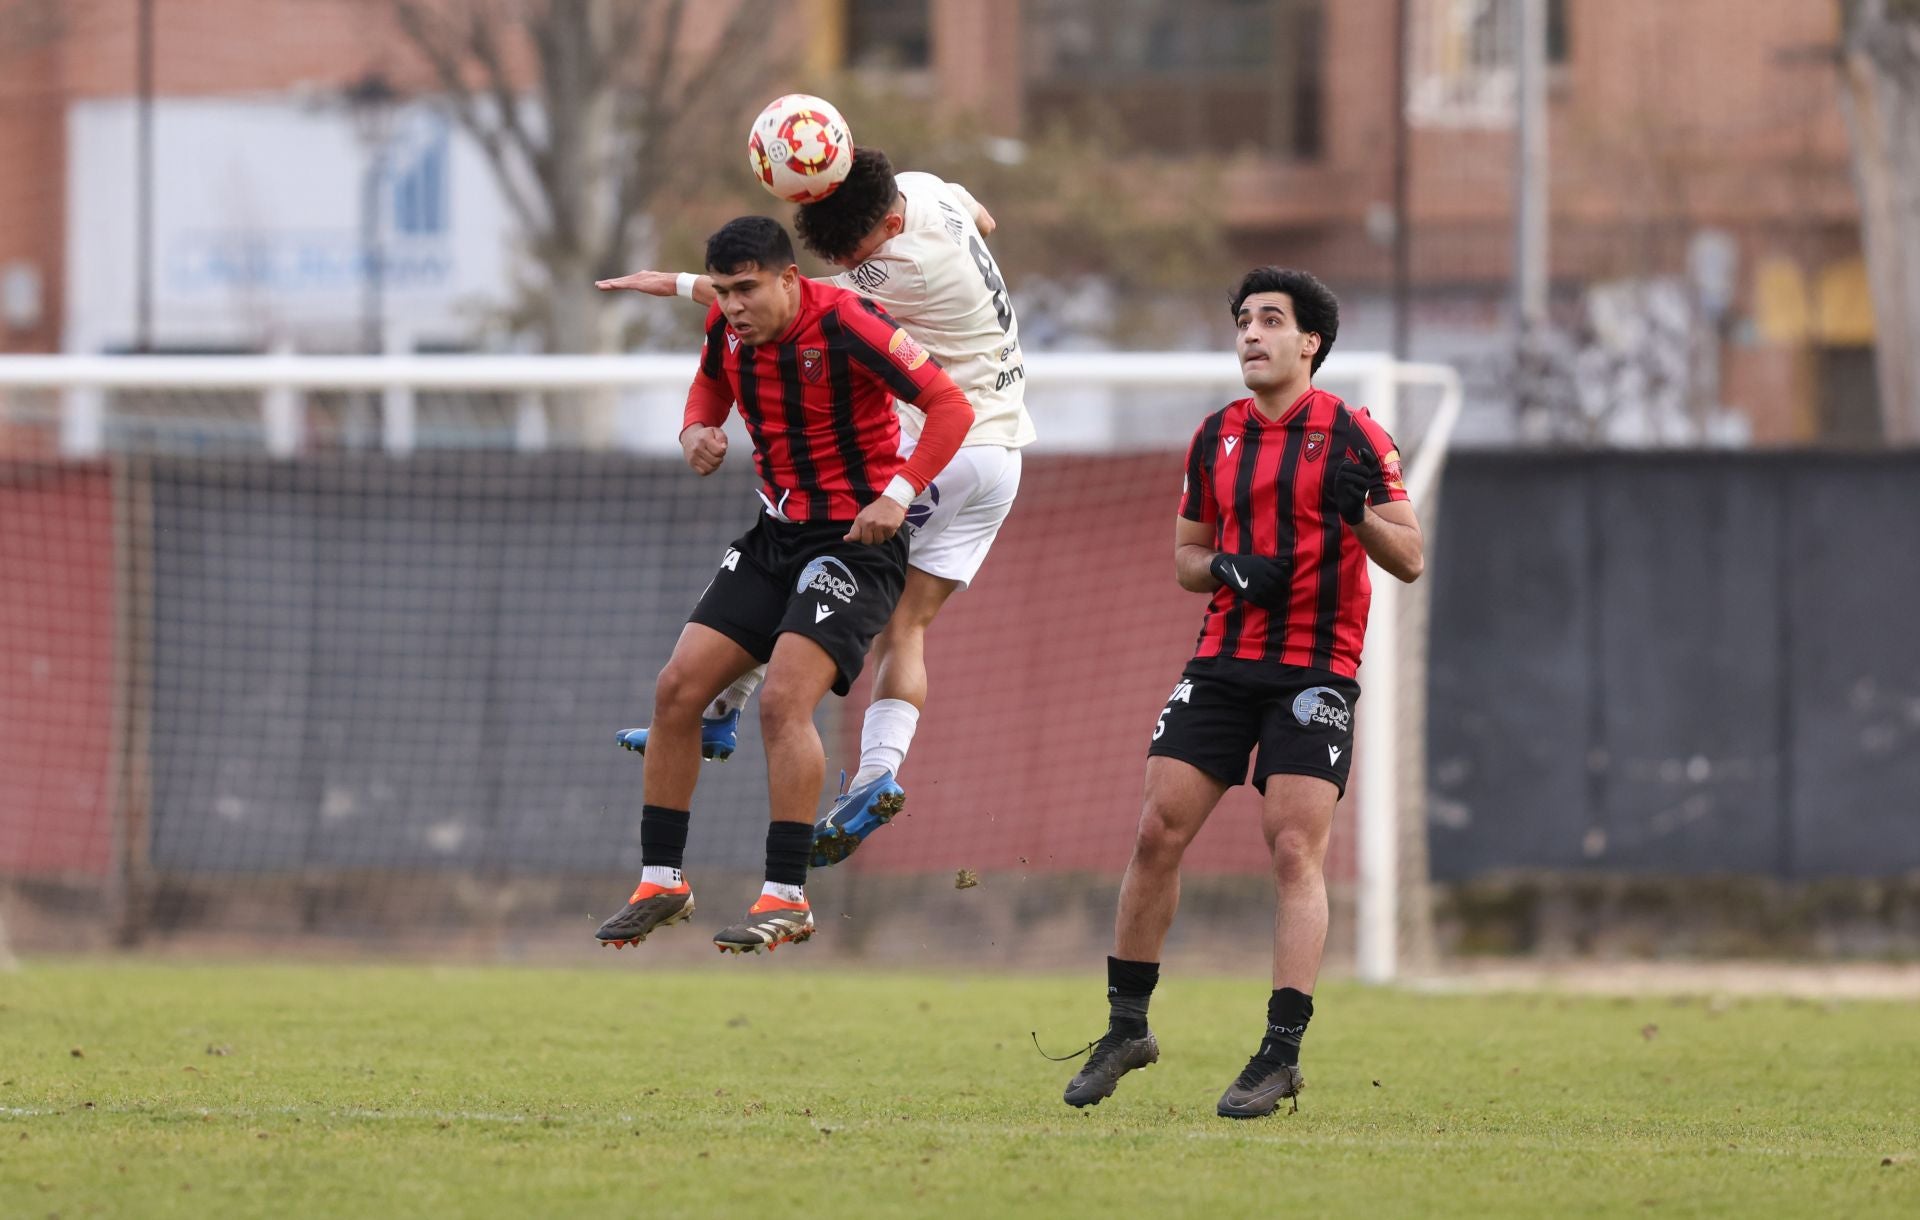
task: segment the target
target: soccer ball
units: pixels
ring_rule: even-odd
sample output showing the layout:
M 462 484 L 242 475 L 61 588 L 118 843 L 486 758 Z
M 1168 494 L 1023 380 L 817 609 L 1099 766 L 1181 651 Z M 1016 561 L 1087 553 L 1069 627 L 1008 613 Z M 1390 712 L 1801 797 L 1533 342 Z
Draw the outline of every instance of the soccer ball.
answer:
M 815 96 L 792 93 L 777 99 L 764 108 L 751 126 L 748 143 L 749 165 L 755 177 L 772 195 L 791 203 L 810 203 L 832 194 L 850 170 L 854 148 L 847 123 L 834 106 Z

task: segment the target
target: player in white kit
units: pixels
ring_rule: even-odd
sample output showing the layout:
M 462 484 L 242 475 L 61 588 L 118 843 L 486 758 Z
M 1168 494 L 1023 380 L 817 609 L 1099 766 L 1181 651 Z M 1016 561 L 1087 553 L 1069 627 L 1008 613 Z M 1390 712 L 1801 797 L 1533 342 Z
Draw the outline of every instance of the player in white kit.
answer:
M 1019 489 L 1022 448 L 1036 438 L 1024 401 L 1024 365 L 1015 313 L 1000 273 L 984 241 L 994 228 L 993 217 L 962 187 L 926 173 L 895 173 L 883 152 L 858 147 L 848 176 L 827 199 L 799 207 L 795 227 L 808 251 L 847 270 L 827 281 L 852 289 L 886 310 L 921 343 L 965 392 L 975 411 L 975 421 L 958 455 L 908 508 L 909 577 L 895 612 L 871 649 L 876 667 L 874 696 L 863 725 L 860 768 L 815 830 L 813 867 L 835 864 L 902 809 L 906 795 L 896 780 L 928 697 L 923 634 L 950 596 L 973 581 Z M 715 700 L 703 721 L 703 749 L 709 758 L 724 759 L 733 751 L 740 711 L 762 676 L 756 669 Z M 600 288 L 713 301 L 707 276 L 643 271 L 597 283 Z M 922 419 L 910 404 L 897 403 L 906 451 L 916 442 Z M 644 752 L 646 728 L 620 732 L 621 745 Z

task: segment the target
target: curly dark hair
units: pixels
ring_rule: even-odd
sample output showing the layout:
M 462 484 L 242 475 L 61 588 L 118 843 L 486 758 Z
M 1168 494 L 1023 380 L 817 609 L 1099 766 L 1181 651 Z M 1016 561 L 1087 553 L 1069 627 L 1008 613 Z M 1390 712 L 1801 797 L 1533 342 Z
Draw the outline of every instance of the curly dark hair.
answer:
M 766 271 L 778 273 L 795 262 L 791 240 L 784 227 L 770 217 L 744 216 L 729 221 L 707 239 L 705 255 L 706 270 L 730 275 L 739 273 L 748 266 L 757 266 Z
M 856 146 L 847 176 L 827 198 L 799 206 L 794 223 L 802 244 L 814 254 L 830 263 L 851 255 L 886 215 L 899 195 L 893 168 L 884 151 Z
M 1298 330 L 1319 334 L 1321 343 L 1312 360 L 1311 371 L 1316 372 L 1334 345 L 1339 325 L 1339 308 L 1337 298 L 1325 284 L 1308 272 L 1264 265 L 1248 272 L 1230 298 L 1230 314 L 1237 320 L 1241 307 L 1249 296 L 1259 293 L 1286 293 L 1292 301 Z

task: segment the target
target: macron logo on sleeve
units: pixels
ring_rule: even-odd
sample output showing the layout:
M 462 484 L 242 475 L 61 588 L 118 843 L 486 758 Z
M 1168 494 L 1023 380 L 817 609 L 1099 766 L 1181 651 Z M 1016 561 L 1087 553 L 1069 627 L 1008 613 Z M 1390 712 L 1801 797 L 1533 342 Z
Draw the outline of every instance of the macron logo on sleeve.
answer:
M 815 620 L 817 624 L 822 622 L 836 612 L 822 604 L 817 603 Z

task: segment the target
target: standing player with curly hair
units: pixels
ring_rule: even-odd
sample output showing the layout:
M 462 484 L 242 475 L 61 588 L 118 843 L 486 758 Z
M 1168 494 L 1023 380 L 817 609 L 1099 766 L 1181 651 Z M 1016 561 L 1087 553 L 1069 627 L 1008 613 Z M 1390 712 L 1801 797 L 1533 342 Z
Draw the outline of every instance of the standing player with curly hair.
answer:
M 882 308 L 911 332 L 965 392 L 974 409 L 974 423 L 956 457 L 908 508 L 909 567 L 905 590 L 891 619 L 874 643 L 875 691 L 864 721 L 860 769 L 815 829 L 814 866 L 836 863 L 901 810 L 906 796 L 897 780 L 929 693 L 924 657 L 925 631 L 950 597 L 973 581 L 1011 507 L 1019 486 L 1022 449 L 1036 437 L 1024 403 L 1024 366 L 1015 313 L 998 268 L 984 242 L 996 222 L 964 188 L 926 173 L 895 173 L 884 152 L 857 147 L 848 176 L 828 198 L 799 207 L 795 227 L 808 251 L 846 270 L 824 282 L 853 290 Z M 758 671 L 746 675 L 715 700 L 703 717 L 703 749 L 709 758 L 724 758 L 733 751 L 740 710 L 760 679 Z M 643 271 L 598 283 L 599 288 L 713 300 L 708 276 Z M 925 419 L 911 404 L 898 403 L 906 454 L 917 444 Z M 621 732 L 621 744 L 644 752 L 648 729 Z
M 1358 673 L 1370 601 L 1369 560 L 1408 583 L 1423 570 L 1423 542 L 1392 440 L 1370 415 L 1311 384 L 1338 333 L 1338 303 L 1326 286 L 1306 272 L 1261 266 L 1246 274 L 1231 299 L 1244 384 L 1252 393 L 1205 418 L 1191 443 L 1176 524 L 1174 567 L 1181 588 L 1210 596 L 1196 649 L 1151 732 L 1144 804 L 1119 900 L 1113 954 L 1108 960 L 1109 1028 L 1065 1090 L 1064 1101 L 1081 1108 L 1111 1096 L 1121 1075 L 1157 1061 L 1160 1048 L 1146 1021 L 1162 950 L 1177 908 L 1182 854 L 1227 790 L 1251 777 L 1262 794 L 1262 821 L 1277 897 L 1270 994 L 1260 1047 L 1218 1101 L 1219 1115 L 1240 1118 L 1264 1116 L 1305 1087 L 1298 1061 L 1329 923 L 1323 864 L 1331 825 L 1349 771 Z

